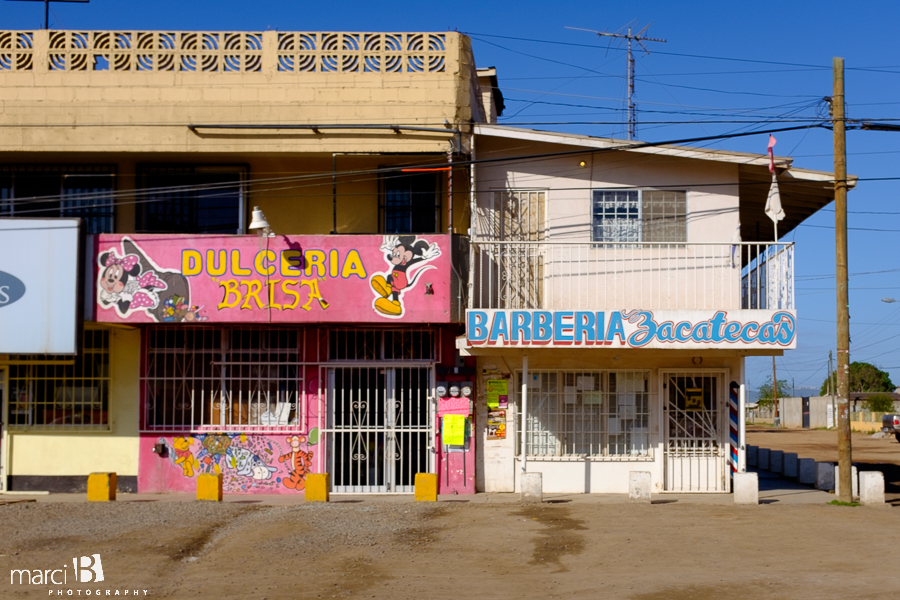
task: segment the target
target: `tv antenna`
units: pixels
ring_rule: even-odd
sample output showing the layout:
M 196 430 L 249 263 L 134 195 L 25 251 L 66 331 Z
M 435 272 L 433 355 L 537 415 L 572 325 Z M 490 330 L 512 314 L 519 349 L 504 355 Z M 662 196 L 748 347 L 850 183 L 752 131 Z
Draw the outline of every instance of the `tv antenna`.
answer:
M 623 39 L 627 41 L 627 72 L 628 94 L 628 139 L 633 140 L 636 135 L 636 113 L 634 101 L 635 77 L 635 66 L 631 43 L 636 42 L 646 54 L 651 53 L 642 42 L 656 42 L 667 43 L 665 39 L 648 37 L 644 35 L 652 23 L 648 24 L 635 34 L 631 22 L 627 27 L 627 33 L 622 33 L 621 29 L 617 32 L 598 31 L 573 27 L 566 27 L 566 29 L 591 32 L 596 34 L 600 37 Z
M 91 0 L 6 0 L 9 1 L 35 1 L 44 3 L 44 24 L 43 29 L 49 29 L 49 20 L 50 2 L 77 3 L 87 3 Z

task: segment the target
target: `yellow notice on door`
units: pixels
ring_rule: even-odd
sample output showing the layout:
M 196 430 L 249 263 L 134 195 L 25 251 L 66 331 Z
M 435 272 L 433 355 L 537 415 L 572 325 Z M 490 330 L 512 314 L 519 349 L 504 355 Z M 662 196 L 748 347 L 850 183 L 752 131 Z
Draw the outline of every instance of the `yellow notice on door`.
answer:
M 442 443 L 448 445 L 465 445 L 465 434 L 466 416 L 462 415 L 444 415 L 442 418 Z

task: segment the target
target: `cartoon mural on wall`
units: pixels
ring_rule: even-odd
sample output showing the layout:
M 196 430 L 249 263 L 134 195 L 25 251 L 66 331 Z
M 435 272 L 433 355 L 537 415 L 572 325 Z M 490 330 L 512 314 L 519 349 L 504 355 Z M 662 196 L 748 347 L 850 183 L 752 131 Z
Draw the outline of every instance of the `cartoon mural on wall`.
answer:
M 119 250 L 113 247 L 102 249 L 97 259 L 100 269 L 97 282 L 99 306 L 105 309 L 114 309 L 121 317 L 127 317 L 137 311 L 143 311 L 156 322 L 200 320 L 199 307 L 189 306 L 190 288 L 187 278 L 175 271 L 167 271 L 160 268 L 130 238 L 122 237 Z
M 201 473 L 223 474 L 223 490 L 228 493 L 267 492 L 273 493 L 288 490 L 300 492 L 305 489 L 305 478 L 312 470 L 313 451 L 309 448 L 319 442 L 319 429 L 313 428 L 308 435 L 293 435 L 285 437 L 273 434 L 235 433 L 212 433 L 158 438 L 157 443 L 165 447 L 167 456 L 155 460 L 166 460 L 167 468 L 175 470 L 183 479 L 192 480 Z M 190 481 L 190 487 L 196 486 L 196 482 Z M 279 440 L 287 441 L 285 447 Z
M 96 320 L 102 322 L 152 323 L 214 323 L 383 322 L 384 318 L 443 324 L 453 319 L 450 259 L 446 252 L 452 239 L 449 235 L 433 234 L 424 239 L 416 235 L 281 236 L 260 241 L 257 236 L 217 235 L 100 234 L 94 237 L 94 257 L 96 288 Z
M 390 267 L 388 272 L 376 274 L 371 278 L 371 285 L 377 296 L 373 303 L 374 309 L 379 313 L 390 318 L 400 318 L 404 312 L 402 297 L 405 291 L 412 289 L 425 271 L 435 268 L 434 266 L 416 266 L 435 259 L 442 254 L 437 243 L 431 243 L 414 235 L 386 236 L 379 250 L 387 253 L 384 258 Z

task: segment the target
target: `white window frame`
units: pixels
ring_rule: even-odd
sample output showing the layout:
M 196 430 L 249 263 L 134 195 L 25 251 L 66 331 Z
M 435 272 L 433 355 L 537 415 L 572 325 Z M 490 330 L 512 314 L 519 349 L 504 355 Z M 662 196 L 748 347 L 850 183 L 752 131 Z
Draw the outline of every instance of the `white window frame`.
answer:
M 590 201 L 590 231 L 591 241 L 598 244 L 617 243 L 629 244 L 634 243 L 662 243 L 683 244 L 688 242 L 689 190 L 659 190 L 650 188 L 646 189 L 641 188 L 629 189 L 608 189 L 600 188 L 591 190 Z M 683 193 L 685 197 L 684 222 L 684 240 L 677 240 L 649 241 L 645 239 L 643 202 L 645 192 L 660 192 Z M 596 234 L 598 227 L 603 227 L 602 222 L 598 225 L 596 211 L 597 194 L 630 194 L 637 193 L 637 208 L 636 239 L 622 239 L 621 233 L 623 229 L 620 224 L 617 229 L 616 239 L 598 239 Z M 610 218 L 613 224 L 621 220 L 617 218 Z M 629 232 L 629 238 L 636 237 Z M 621 200 L 615 200 L 616 204 Z

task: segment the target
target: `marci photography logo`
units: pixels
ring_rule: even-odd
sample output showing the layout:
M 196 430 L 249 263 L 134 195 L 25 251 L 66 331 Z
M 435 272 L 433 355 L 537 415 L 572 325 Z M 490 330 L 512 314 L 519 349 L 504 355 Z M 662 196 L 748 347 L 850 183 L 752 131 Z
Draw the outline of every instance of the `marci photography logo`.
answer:
M 68 585 L 68 573 L 69 565 L 63 565 L 62 569 L 10 569 L 10 585 L 27 585 L 64 586 Z M 72 583 L 99 583 L 104 581 L 104 574 L 101 557 L 98 553 L 87 556 L 76 557 L 72 559 L 73 577 Z M 148 590 L 132 589 L 88 589 L 56 588 L 52 587 L 48 590 L 50 596 L 56 595 L 61 596 L 144 596 L 148 595 Z

